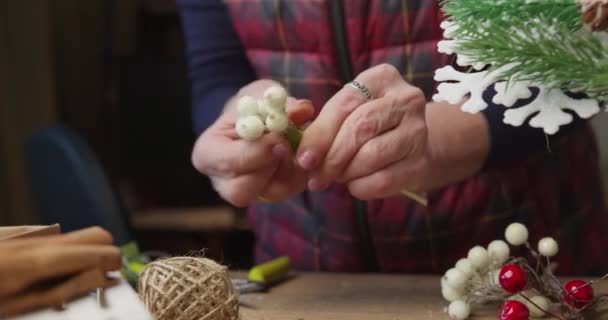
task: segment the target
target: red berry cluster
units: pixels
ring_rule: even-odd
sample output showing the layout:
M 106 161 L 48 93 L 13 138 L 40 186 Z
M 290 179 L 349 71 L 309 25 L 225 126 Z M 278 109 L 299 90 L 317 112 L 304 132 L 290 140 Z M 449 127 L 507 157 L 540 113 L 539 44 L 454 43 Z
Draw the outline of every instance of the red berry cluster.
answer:
M 502 288 L 506 291 L 514 294 L 522 291 L 527 287 L 528 283 L 525 271 L 520 265 L 512 264 L 503 266 L 499 274 L 499 282 Z M 564 298 L 567 303 L 579 309 L 583 308 L 591 303 L 594 297 L 594 293 L 590 284 L 581 280 L 572 280 L 565 285 Z M 499 320 L 529 320 L 530 311 L 527 306 L 519 301 L 513 300 L 508 300 L 502 306 L 499 315 Z
M 510 293 L 517 293 L 525 289 L 527 285 L 527 280 L 525 272 L 521 266 L 514 264 L 506 265 L 501 269 L 499 275 L 499 282 L 504 290 Z
M 593 289 L 590 284 L 582 280 L 572 280 L 567 283 L 565 287 L 565 291 L 564 296 L 566 301 L 571 305 L 577 308 L 582 308 L 588 305 L 593 300 L 594 296 Z
M 504 290 L 510 293 L 517 293 L 525 289 L 528 282 L 525 272 L 521 266 L 514 264 L 506 265 L 501 269 L 499 275 L 499 283 Z M 525 320 L 529 319 L 529 309 L 521 302 L 514 300 L 507 300 L 502 306 L 499 315 L 499 320 Z
M 538 241 L 537 251 L 530 245 L 528 229 L 522 223 L 512 223 L 505 230 L 505 241 L 495 239 L 485 248 L 481 246 L 475 246 L 468 253 L 467 257 L 459 260 L 453 268 L 447 271 L 441 281 L 442 294 L 445 299 L 451 302 L 447 311 L 453 320 L 464 320 L 468 318 L 473 308 L 495 302 L 502 303 L 498 316 L 499 320 L 527 320 L 531 317 L 542 317 L 546 315 L 556 319 L 567 320 L 584 319 L 586 312 L 608 314 L 605 310 L 608 306 L 608 294 L 595 296 L 591 285 L 596 281 L 571 280 L 564 285 L 554 276 L 553 265 L 550 260 L 559 252 L 559 245 L 553 237 L 544 237 Z M 532 265 L 528 258 L 511 256 L 509 244 L 516 247 L 525 246 L 536 261 L 536 265 Z M 608 279 L 607 274 L 599 280 Z M 592 0 L 606 2 L 607 0 Z M 497 283 L 501 289 L 497 290 Z
M 499 315 L 499 320 L 529 320 L 529 309 L 524 304 L 519 301 L 513 300 L 507 300 L 502 306 Z

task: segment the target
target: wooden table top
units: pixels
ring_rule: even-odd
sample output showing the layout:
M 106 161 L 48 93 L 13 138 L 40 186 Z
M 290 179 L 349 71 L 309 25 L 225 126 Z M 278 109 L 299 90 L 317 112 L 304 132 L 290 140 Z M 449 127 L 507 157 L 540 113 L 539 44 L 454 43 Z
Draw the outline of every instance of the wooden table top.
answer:
M 450 319 L 444 310 L 448 304 L 441 296 L 439 276 L 423 276 L 376 274 L 301 273 L 288 281 L 272 288 L 267 292 L 242 295 L 241 315 L 243 320 L 358 320 L 362 319 L 387 320 Z M 471 319 L 497 319 L 498 308 L 491 308 L 477 312 Z M 608 291 L 608 287 L 605 283 L 598 286 L 597 290 Z

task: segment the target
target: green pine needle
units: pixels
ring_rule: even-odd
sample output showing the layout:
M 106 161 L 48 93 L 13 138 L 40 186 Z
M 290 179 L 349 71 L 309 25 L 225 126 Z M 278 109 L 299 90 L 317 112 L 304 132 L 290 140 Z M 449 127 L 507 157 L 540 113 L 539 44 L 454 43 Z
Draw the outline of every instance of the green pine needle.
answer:
M 583 30 L 580 7 L 575 0 L 545 0 L 534 2 L 527 0 L 443 0 L 442 6 L 449 19 L 459 25 L 454 37 L 460 40 L 455 52 L 471 57 L 476 61 L 489 62 L 491 70 L 509 66 L 508 70 L 501 75 L 503 79 L 540 83 L 548 87 L 575 92 L 581 92 L 600 100 L 608 100 L 608 49 L 594 36 Z

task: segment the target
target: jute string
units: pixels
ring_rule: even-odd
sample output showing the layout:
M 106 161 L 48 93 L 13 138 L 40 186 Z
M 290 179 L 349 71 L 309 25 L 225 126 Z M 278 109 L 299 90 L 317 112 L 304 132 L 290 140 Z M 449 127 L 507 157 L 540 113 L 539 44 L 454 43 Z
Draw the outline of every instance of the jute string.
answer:
M 225 267 L 209 259 L 196 257 L 175 257 L 150 263 L 141 274 L 139 282 L 139 293 L 144 303 L 157 320 L 230 320 L 239 319 L 239 307 L 237 297 Z

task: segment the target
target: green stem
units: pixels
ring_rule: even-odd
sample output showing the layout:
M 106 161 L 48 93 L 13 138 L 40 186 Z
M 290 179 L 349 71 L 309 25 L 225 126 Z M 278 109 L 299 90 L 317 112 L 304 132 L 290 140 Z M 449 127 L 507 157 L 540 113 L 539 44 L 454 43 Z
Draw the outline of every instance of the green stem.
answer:
M 300 129 L 292 123 L 290 123 L 290 124 L 286 130 L 285 133 L 286 138 L 290 144 L 294 153 L 298 148 L 303 134 L 303 130 Z

